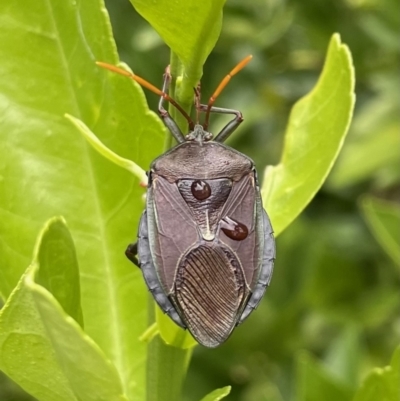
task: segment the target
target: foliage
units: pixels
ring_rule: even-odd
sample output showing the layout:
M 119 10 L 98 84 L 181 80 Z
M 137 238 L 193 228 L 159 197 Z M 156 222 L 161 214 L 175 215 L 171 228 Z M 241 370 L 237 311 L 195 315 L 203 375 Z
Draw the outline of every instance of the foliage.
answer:
M 140 273 L 123 258 L 124 247 L 133 239 L 142 207 L 139 180 L 96 154 L 63 116 L 66 112 L 84 122 L 106 147 L 144 169 L 162 150 L 166 132 L 154 113 L 149 111 L 141 89 L 133 82 L 97 69 L 95 59 L 117 64 L 118 60 L 107 16 L 97 0 L 28 4 L 12 1 L 0 5 L 0 19 L 6 35 L 1 50 L 0 104 L 2 119 L 0 158 L 0 292 L 7 301 L 0 318 L 0 368 L 39 400 L 99 399 L 160 400 L 177 399 L 192 351 L 180 347 L 167 347 L 154 330 L 143 335 L 154 320 L 154 308 L 147 308 L 147 294 Z M 361 100 L 354 127 L 338 164 L 325 187 L 302 216 L 279 237 L 276 271 L 271 289 L 257 312 L 219 350 L 195 349 L 185 386 L 184 400 L 217 400 L 227 395 L 232 384 L 229 400 L 289 400 L 292 394 L 303 400 L 326 399 L 329 392 L 345 399 L 367 400 L 369 389 L 398 379 L 398 351 L 390 368 L 374 370 L 358 391 L 362 376 L 374 366 L 386 364 L 397 342 L 399 272 L 385 252 L 396 261 L 399 238 L 392 216 L 398 216 L 398 206 L 364 198 L 360 214 L 356 200 L 361 193 L 374 193 L 375 197 L 391 199 L 399 184 L 398 155 L 394 151 L 398 118 L 392 107 L 397 92 L 390 82 L 395 76 L 392 64 L 399 52 L 394 26 L 397 22 L 394 3 L 354 2 L 264 2 L 257 0 L 245 3 L 232 0 L 225 6 L 222 35 L 206 65 L 202 91 L 207 94 L 241 57 L 252 52 L 255 61 L 235 79 L 217 102 L 243 111 L 246 121 L 229 143 L 254 158 L 260 169 L 278 162 L 284 125 L 293 102 L 313 88 L 332 32 L 339 31 L 354 53 Z M 265 203 L 270 206 L 273 225 L 281 232 L 301 211 L 322 184 L 342 144 L 351 111 L 351 71 L 347 52 L 336 35 L 331 42 L 329 56 L 316 90 L 293 108 L 281 163 L 291 166 L 290 174 L 274 189 L 266 172 Z M 132 1 L 140 13 L 147 18 L 172 50 L 171 69 L 179 78 L 171 91 L 188 110 L 192 87 L 200 77 L 204 61 L 217 40 L 223 2 L 186 2 L 184 7 L 159 0 L 157 11 L 151 11 L 151 3 Z M 166 47 L 146 22 L 135 14 L 127 2 L 108 3 L 121 57 L 150 82 L 159 81 L 168 58 Z M 288 207 L 290 218 L 278 218 L 285 188 L 291 188 L 296 207 Z M 181 332 L 168 321 L 159 323 L 159 330 L 176 339 Z M 312 111 L 341 91 L 324 114 Z M 343 20 L 344 10 L 357 20 L 356 26 Z M 65 215 L 73 240 L 61 218 L 45 221 L 58 214 Z M 211 121 L 214 131 L 226 121 L 221 117 Z M 343 71 L 348 80 L 343 84 L 333 73 Z M 378 242 L 370 235 L 361 217 L 365 217 Z M 31 263 L 36 233 L 40 233 Z M 155 111 L 157 98 L 148 97 Z M 312 181 L 304 176 L 309 171 L 314 174 Z M 324 137 L 315 143 L 319 130 Z M 300 189 L 306 192 L 299 202 Z M 4 387 L 0 380 L 0 400 Z M 296 156 L 305 161 L 297 165 Z

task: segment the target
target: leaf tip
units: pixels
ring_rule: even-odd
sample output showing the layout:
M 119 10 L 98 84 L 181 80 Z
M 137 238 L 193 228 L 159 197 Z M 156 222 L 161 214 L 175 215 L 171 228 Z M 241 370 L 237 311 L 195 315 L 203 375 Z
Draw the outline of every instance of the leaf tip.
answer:
M 34 248 L 33 257 L 33 263 L 36 263 L 38 259 L 39 251 L 42 242 L 44 237 L 48 231 L 50 231 L 54 226 L 59 225 L 60 225 L 66 228 L 67 226 L 66 220 L 63 216 L 59 215 L 60 216 L 54 216 L 47 220 L 42 227 L 37 238 L 37 240 Z
M 328 49 L 331 50 L 331 47 L 336 50 L 340 54 L 349 70 L 350 74 L 351 84 L 351 91 L 354 95 L 355 78 L 355 74 L 353 61 L 352 56 L 350 49 L 347 44 L 342 42 L 340 34 L 336 32 L 332 35 Z

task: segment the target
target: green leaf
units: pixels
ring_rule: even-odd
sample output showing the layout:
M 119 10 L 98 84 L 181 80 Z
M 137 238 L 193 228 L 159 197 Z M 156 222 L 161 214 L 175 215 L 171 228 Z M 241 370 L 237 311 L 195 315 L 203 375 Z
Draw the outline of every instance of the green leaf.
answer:
M 33 282 L 33 278 L 28 275 L 27 284 L 31 291 L 45 328 L 47 336 L 50 340 L 58 362 L 73 391 L 77 400 L 94 401 L 128 401 L 122 393 L 121 381 L 115 368 L 105 357 L 103 353 L 90 337 L 83 332 L 77 323 L 66 314 L 47 291 Z
M 147 327 L 147 291 L 140 271 L 125 258 L 124 252 L 128 243 L 133 241 L 136 235 L 138 221 L 143 208 L 142 198 L 144 191 L 135 177 L 99 156 L 63 115 L 68 113 L 83 121 L 102 143 L 121 157 L 135 161 L 141 168 L 146 169 L 154 158 L 161 153 L 165 130 L 162 123 L 154 113 L 149 111 L 142 91 L 137 84 L 130 80 L 105 71 L 95 65 L 96 60 L 117 64 L 118 60 L 108 17 L 101 2 L 94 0 L 39 1 L 34 3 L 27 0 L 0 2 L 0 24 L 3 32 L 0 56 L 3 61 L 0 65 L 0 178 L 0 291 L 4 297 L 9 296 L 30 261 L 37 233 L 43 221 L 61 213 L 66 218 L 75 241 L 81 276 L 81 301 L 86 333 L 98 344 L 120 373 L 125 392 L 132 401 L 142 401 L 145 396 L 145 372 L 146 344 L 138 340 Z
M 147 186 L 148 181 L 145 170 L 141 168 L 134 162 L 130 160 L 123 158 L 119 156 L 110 149 L 105 146 L 85 124 L 81 120 L 77 119 L 67 114 L 65 116 L 78 130 L 81 134 L 96 151 L 104 157 L 109 160 L 113 163 L 125 169 L 138 178 L 142 185 Z
M 356 394 L 353 401 L 398 401 L 400 398 L 400 345 L 395 351 L 392 358 L 391 365 L 387 366 L 384 368 L 376 368 L 369 374 Z
M 80 292 L 79 271 L 75 248 L 72 238 L 63 218 L 52 218 L 45 226 L 42 232 L 42 236 L 35 252 L 35 259 L 39 262 L 40 268 L 37 273 L 36 282 L 47 289 L 57 300 L 67 315 L 71 317 L 83 327 L 83 322 L 80 298 Z
M 351 399 L 352 393 L 350 389 L 345 385 L 332 376 L 319 364 L 309 355 L 305 353 L 300 353 L 297 359 L 297 386 L 296 390 L 297 394 L 296 401 L 347 401 Z
M 395 123 L 377 127 L 370 134 L 353 140 L 344 147 L 343 152 L 328 181 L 328 185 L 333 189 L 348 187 L 368 178 L 378 171 L 393 164 L 393 168 L 399 169 L 399 154 L 398 150 L 400 147 L 399 125 Z M 375 134 L 379 129 L 379 135 Z
M 164 343 L 160 336 L 156 336 L 152 340 L 149 347 L 148 358 L 149 360 L 147 374 L 147 401 L 161 401 L 180 400 L 181 396 L 182 386 L 191 356 L 191 352 L 184 349 L 168 346 Z
M 80 400 L 91 401 L 127 401 L 122 394 L 122 386 L 115 368 L 105 357 L 103 353 L 93 341 L 82 330 L 78 323 L 74 320 L 62 309 L 55 296 L 61 299 L 62 303 L 75 312 L 77 308 L 73 308 L 70 301 L 74 295 L 79 301 L 76 285 L 76 275 L 77 267 L 73 242 L 62 218 L 50 219 L 40 233 L 34 260 L 23 276 L 0 313 L 0 368 L 31 394 L 41 401 L 67 400 L 76 401 Z M 59 273 L 62 266 L 66 271 L 64 278 L 65 292 L 60 291 Z M 35 278 L 39 278 L 51 290 L 55 290 L 54 296 L 45 288 L 35 282 Z
M 335 341 L 329 347 L 327 356 L 325 359 L 325 364 L 331 373 L 342 382 L 347 384 L 350 387 L 354 387 L 357 382 L 361 356 L 360 335 L 360 331 L 359 326 L 349 325 L 343 329 L 343 330 Z
M 397 203 L 381 200 L 370 196 L 366 196 L 362 198 L 360 205 L 365 219 L 372 233 L 378 242 L 387 253 L 400 268 L 400 208 Z
M 57 359 L 37 308 L 31 291 L 26 282 L 26 277 L 32 274 L 34 266 L 30 266 L 7 301 L 0 314 L 0 369 L 29 393 L 40 401 L 78 401 L 75 396 L 67 379 L 58 363 Z
M 225 0 L 205 0 L 201 1 L 193 0 L 178 1 L 162 0 L 155 0 L 150 2 L 145 0 L 130 0 L 136 9 L 153 27 L 171 49 L 172 53 L 171 62 L 171 71 L 173 78 L 178 77 L 177 82 L 173 81 L 170 89 L 170 93 L 186 111 L 190 111 L 193 101 L 193 88 L 196 87 L 202 75 L 202 68 L 208 56 L 215 45 L 220 33 L 222 24 L 222 10 Z M 171 108 L 172 115 L 178 122 L 183 121 L 182 116 Z M 188 124 L 181 123 L 182 128 Z
M 225 387 L 221 388 L 213 391 L 204 397 L 201 401 L 218 401 L 226 397 L 230 393 L 231 389 L 230 385 Z
M 397 106 L 400 101 L 400 93 L 396 90 L 400 85 L 400 74 L 389 75 L 384 78 L 376 76 L 369 79 L 374 82 L 374 96 L 369 97 L 363 102 L 354 119 L 346 143 L 327 181 L 327 185 L 329 189 L 335 190 L 349 187 L 363 181 L 374 179 L 375 187 L 381 188 L 386 186 L 390 186 L 391 182 L 398 182 L 400 169 L 400 155 L 398 151 L 400 147 L 400 136 L 398 135 L 400 127 L 400 117 Z M 390 9 L 385 12 L 390 13 Z
M 164 314 L 158 306 L 156 306 L 156 318 L 158 327 L 162 338 L 166 344 L 176 347 L 184 349 L 189 349 L 193 347 L 198 344 L 196 340 L 192 337 L 189 331 L 181 328 L 175 324 L 171 322 L 171 320 L 168 316 Z
M 264 200 L 264 205 L 271 218 L 275 233 L 279 234 L 292 222 L 311 200 L 325 180 L 341 148 L 350 123 L 354 105 L 354 74 L 350 52 L 346 45 L 341 44 L 339 35 L 335 34 L 331 39 L 323 71 L 317 84 L 311 92 L 295 104 L 290 115 L 289 123 L 285 137 L 285 143 L 280 163 L 273 167 L 267 167 L 261 192 Z

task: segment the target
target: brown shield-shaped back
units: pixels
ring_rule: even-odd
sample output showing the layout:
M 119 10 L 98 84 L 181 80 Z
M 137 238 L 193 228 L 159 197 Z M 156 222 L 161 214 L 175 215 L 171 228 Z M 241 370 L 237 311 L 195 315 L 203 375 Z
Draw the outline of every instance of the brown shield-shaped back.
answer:
M 161 284 L 165 292 L 170 298 L 188 329 L 200 343 L 209 347 L 215 347 L 225 341 L 236 325 L 245 306 L 261 266 L 263 245 L 262 226 L 262 219 L 258 219 L 261 207 L 258 189 L 251 160 L 245 156 L 223 145 L 214 143 L 203 144 L 185 143 L 175 148 L 155 161 L 152 166 L 152 183 L 148 192 L 148 219 L 150 248 L 155 268 Z M 245 233 L 235 237 L 228 231 L 231 222 L 245 228 Z M 193 193 L 192 184 L 197 183 L 200 177 L 204 186 L 205 192 Z M 183 162 L 187 157 L 188 149 L 192 160 L 186 172 Z M 173 169 L 177 160 L 182 160 L 179 177 Z M 222 154 L 222 158 L 215 159 L 218 154 Z

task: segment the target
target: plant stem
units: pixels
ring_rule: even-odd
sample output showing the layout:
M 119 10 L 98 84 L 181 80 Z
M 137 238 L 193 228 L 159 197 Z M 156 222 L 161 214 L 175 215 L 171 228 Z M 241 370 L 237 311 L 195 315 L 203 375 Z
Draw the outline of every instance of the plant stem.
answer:
M 147 365 L 147 377 L 146 401 L 179 401 L 181 398 L 181 392 L 182 386 L 190 360 L 191 354 L 191 349 L 183 349 L 166 345 L 158 334 L 150 342 L 148 346 Z M 153 298 L 149 295 L 149 325 L 153 324 L 155 320 L 155 307 Z
M 147 371 L 147 401 L 177 401 L 181 399 L 181 394 L 182 386 L 186 373 L 192 350 L 182 349 L 166 345 L 163 341 L 160 336 L 156 336 L 149 345 L 148 352 L 148 360 L 152 362 L 148 364 Z
M 188 96 L 187 83 L 187 79 L 185 79 L 185 75 L 182 63 L 175 54 L 171 52 L 170 67 L 170 71 L 172 76 L 172 80 L 170 90 L 171 95 L 189 115 L 193 104 L 193 97 L 194 95 L 193 88 L 190 88 L 189 94 Z M 184 135 L 188 133 L 188 124 L 185 118 L 181 114 L 175 107 L 170 106 L 169 110 L 172 117 L 177 123 Z
M 151 340 L 148 346 L 147 367 L 147 401 L 177 401 L 181 399 L 181 394 L 182 386 L 191 357 L 191 349 L 183 349 L 166 345 L 158 334 L 156 337 Z M 172 79 L 169 91 L 170 96 L 173 97 L 189 114 L 192 104 L 184 101 L 180 97 L 180 90 L 184 82 L 184 77 L 177 85 L 177 77 L 184 76 L 183 71 L 183 67 L 177 56 L 171 52 L 170 68 Z M 184 117 L 173 107 L 170 104 L 169 109 L 171 116 L 177 123 L 185 135 L 188 131 L 188 124 Z M 153 324 L 155 320 L 155 314 L 154 301 L 150 296 L 149 305 L 149 325 Z M 170 135 L 166 138 L 165 145 L 165 151 L 173 146 L 174 142 L 172 135 Z

